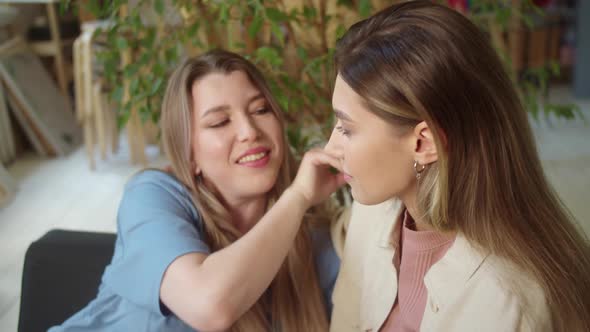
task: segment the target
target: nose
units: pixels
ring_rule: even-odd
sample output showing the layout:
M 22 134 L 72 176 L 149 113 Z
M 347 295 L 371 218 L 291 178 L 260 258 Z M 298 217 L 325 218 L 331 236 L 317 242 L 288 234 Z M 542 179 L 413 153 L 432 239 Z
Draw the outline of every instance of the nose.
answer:
M 239 121 L 238 136 L 238 141 L 244 141 L 255 140 L 260 136 L 260 131 L 255 122 L 251 117 L 245 116 Z
M 337 132 L 336 128 L 334 128 L 328 141 L 324 148 L 324 150 L 335 155 L 336 156 L 340 159 L 344 158 L 343 157 L 343 151 L 341 141 L 342 138 L 339 132 Z

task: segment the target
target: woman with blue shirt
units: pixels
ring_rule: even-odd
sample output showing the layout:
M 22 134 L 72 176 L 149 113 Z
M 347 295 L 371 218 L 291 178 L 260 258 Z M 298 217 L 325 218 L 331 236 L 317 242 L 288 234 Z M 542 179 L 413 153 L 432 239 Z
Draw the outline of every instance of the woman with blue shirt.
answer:
M 73 331 L 324 331 L 328 329 L 331 293 L 339 266 L 328 232 L 320 227 L 330 218 L 326 204 L 319 204 L 344 183 L 343 176 L 329 171 L 339 164 L 334 156 L 319 150 L 307 152 L 295 177 L 292 157 L 285 139 L 284 123 L 278 106 L 259 71 L 244 58 L 226 51 L 212 51 L 201 56 L 186 61 L 171 75 L 163 103 L 161 120 L 163 145 L 171 164 L 171 171 L 146 170 L 133 177 L 127 184 L 118 212 L 118 233 L 114 255 L 104 273 L 97 297 L 83 309 L 59 326 L 51 328 L 50 332 Z

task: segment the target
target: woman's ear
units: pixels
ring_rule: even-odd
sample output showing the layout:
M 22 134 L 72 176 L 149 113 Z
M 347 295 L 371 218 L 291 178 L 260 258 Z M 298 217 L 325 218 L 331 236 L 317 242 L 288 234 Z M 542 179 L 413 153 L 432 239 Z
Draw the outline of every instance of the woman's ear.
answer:
M 436 146 L 432 132 L 424 120 L 414 127 L 415 146 L 414 151 L 414 160 L 421 165 L 427 165 L 432 163 L 438 160 L 438 155 Z

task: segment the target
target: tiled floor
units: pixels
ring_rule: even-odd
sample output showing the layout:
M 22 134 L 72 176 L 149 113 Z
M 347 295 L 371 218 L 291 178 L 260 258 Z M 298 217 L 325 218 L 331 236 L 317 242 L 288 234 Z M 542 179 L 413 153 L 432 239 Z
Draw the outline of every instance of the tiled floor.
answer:
M 26 249 L 30 243 L 52 228 L 59 228 L 104 231 L 114 231 L 116 210 L 126 179 L 140 168 L 128 165 L 125 151 L 105 162 L 99 163 L 96 172 L 89 171 L 84 151 L 81 149 L 63 159 L 47 160 L 28 154 L 9 167 L 9 171 L 19 183 L 19 191 L 13 202 L 0 210 L 0 328 L 2 332 L 16 331 L 23 260 Z M 579 121 L 571 122 L 553 121 L 551 125 L 544 121 L 534 125 L 539 151 L 549 178 L 564 201 L 580 222 L 583 228 L 590 234 L 590 159 L 590 125 Z M 577 100 L 587 117 L 590 122 L 590 100 Z M 152 166 L 160 166 L 165 162 L 151 151 L 150 158 Z M 569 91 L 556 89 L 559 99 L 570 100 Z

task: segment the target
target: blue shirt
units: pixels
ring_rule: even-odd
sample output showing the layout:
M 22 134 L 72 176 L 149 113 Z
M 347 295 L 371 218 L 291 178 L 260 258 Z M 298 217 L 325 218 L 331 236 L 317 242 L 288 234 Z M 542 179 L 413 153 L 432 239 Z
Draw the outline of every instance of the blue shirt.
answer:
M 177 258 L 188 253 L 200 252 L 208 255 L 211 251 L 204 238 L 204 226 L 186 188 L 175 178 L 164 172 L 148 169 L 132 178 L 127 185 L 119 208 L 117 220 L 117 238 L 112 262 L 105 269 L 97 297 L 84 308 L 64 322 L 61 326 L 51 327 L 48 332 L 102 331 L 140 332 L 195 331 L 166 309 L 159 299 L 161 281 L 167 267 Z M 328 231 L 313 231 L 312 238 L 319 282 L 326 302 L 326 310 L 331 313 L 331 295 L 339 268 L 340 262 L 334 250 Z

